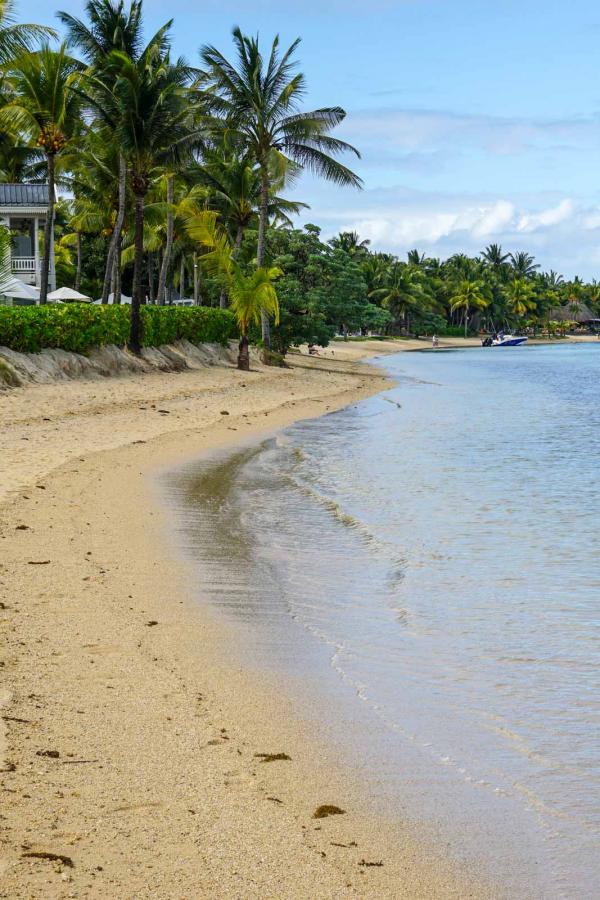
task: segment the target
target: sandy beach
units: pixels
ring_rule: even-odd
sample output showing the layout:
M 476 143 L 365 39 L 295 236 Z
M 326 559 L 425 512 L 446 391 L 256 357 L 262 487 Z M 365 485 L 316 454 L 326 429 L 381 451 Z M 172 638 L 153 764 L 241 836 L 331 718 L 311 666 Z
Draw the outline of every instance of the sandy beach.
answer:
M 227 626 L 195 601 L 190 576 L 171 544 L 166 518 L 155 501 L 154 472 L 220 446 L 344 406 L 386 388 L 386 379 L 358 359 L 400 349 L 396 342 L 337 345 L 319 359 L 293 354 L 288 370 L 257 366 L 248 374 L 225 365 L 187 372 L 35 385 L 0 393 L 1 501 L 0 611 L 3 637 L 1 657 L 4 740 L 0 780 L 2 791 L 0 897 L 191 898 L 488 897 L 501 896 L 452 863 L 412 825 L 375 818 L 358 780 L 338 767 L 316 735 L 294 714 L 282 686 L 236 668 Z M 315 819 L 315 811 L 325 803 L 345 812 Z

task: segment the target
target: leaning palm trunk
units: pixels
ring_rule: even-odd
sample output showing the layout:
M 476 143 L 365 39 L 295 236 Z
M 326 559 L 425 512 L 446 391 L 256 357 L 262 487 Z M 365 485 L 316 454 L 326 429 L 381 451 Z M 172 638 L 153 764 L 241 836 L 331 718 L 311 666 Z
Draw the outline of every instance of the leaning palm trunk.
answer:
M 48 208 L 45 222 L 44 235 L 44 250 L 42 262 L 40 288 L 40 304 L 45 304 L 47 300 L 51 253 L 53 250 L 53 227 L 55 200 L 55 157 L 53 153 L 47 153 L 47 160 L 48 182 Z
M 144 216 L 144 200 L 145 192 L 137 191 L 135 195 L 135 250 L 134 259 L 133 292 L 131 307 L 131 322 L 129 346 L 134 353 L 139 354 L 141 350 L 141 307 L 143 300 L 142 271 L 143 263 L 143 238 Z
M 269 178 L 266 163 L 261 168 L 261 200 L 259 218 L 258 243 L 257 248 L 257 265 L 260 269 L 264 264 L 266 240 L 266 232 L 268 221 L 269 183 Z M 270 326 L 268 316 L 264 310 L 261 310 L 261 319 L 262 337 L 264 345 L 267 349 L 270 349 Z
M 127 171 L 125 157 L 120 153 L 119 160 L 118 208 L 115 225 L 108 250 L 105 274 L 103 286 L 102 299 L 103 304 L 108 303 L 111 281 L 112 276 L 125 217 L 126 205 L 126 183 Z
M 237 229 L 234 245 L 231 256 L 233 260 L 237 260 L 243 239 L 244 229 L 242 225 L 239 225 Z M 223 309 L 227 308 L 228 304 L 228 294 L 226 288 L 223 287 L 220 294 L 220 308 Z
M 168 271 L 170 265 L 172 252 L 174 227 L 174 219 L 172 209 L 174 198 L 174 180 L 171 174 L 167 179 L 167 203 L 169 208 L 167 214 L 167 223 L 166 244 L 163 256 L 159 277 L 157 297 L 159 305 L 164 305 L 165 301 L 166 283 Z

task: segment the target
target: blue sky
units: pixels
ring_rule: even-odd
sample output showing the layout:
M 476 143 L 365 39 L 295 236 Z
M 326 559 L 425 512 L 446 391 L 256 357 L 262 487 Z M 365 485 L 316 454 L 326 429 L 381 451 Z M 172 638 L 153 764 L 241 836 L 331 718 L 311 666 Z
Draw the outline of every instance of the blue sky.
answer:
M 342 104 L 349 116 L 338 132 L 362 152 L 362 160 L 353 165 L 366 182 L 364 191 L 344 190 L 304 177 L 294 192 L 312 207 L 301 219 L 319 224 L 327 237 L 341 229 L 356 229 L 376 248 L 402 254 L 413 247 L 441 258 L 458 251 L 476 253 L 490 241 L 535 253 L 543 268 L 600 279 L 600 76 L 597 50 L 600 39 L 600 8 L 589 0 L 393 0 L 304 0 L 300 3 L 283 0 L 169 0 L 144 0 L 148 35 L 169 17 L 174 17 L 173 49 L 195 64 L 201 44 L 213 43 L 227 55 L 231 50 L 230 30 L 234 23 L 268 42 L 277 31 L 285 44 L 301 35 L 299 59 L 308 81 L 307 106 Z M 55 7 L 80 15 L 84 0 L 20 0 L 19 19 L 54 24 Z

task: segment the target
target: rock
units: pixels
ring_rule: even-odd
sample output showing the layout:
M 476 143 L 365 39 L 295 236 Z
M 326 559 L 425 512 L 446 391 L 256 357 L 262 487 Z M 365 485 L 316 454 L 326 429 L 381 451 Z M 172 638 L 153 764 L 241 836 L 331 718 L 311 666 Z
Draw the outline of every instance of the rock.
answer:
M 273 754 L 265 753 L 255 753 L 254 756 L 260 759 L 262 763 L 267 763 L 277 761 L 290 761 L 291 757 L 285 753 L 277 753 Z
M 340 815 L 345 814 L 345 810 L 335 805 L 329 804 L 325 804 L 318 807 L 313 814 L 313 818 L 318 819 L 325 818 L 334 815 Z

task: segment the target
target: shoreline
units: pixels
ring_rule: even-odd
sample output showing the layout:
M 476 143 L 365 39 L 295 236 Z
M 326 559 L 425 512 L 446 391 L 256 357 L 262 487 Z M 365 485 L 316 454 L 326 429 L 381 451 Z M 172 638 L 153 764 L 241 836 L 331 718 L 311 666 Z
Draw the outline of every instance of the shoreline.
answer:
M 2 711 L 9 744 L 2 767 L 3 806 L 0 896 L 105 897 L 496 897 L 409 826 L 373 818 L 349 772 L 339 771 L 319 741 L 295 715 L 278 683 L 240 670 L 226 655 L 231 630 L 208 608 L 196 603 L 189 570 L 173 553 L 164 514 L 154 501 L 154 473 L 202 454 L 350 404 L 385 389 L 390 383 L 377 371 L 339 357 L 334 362 L 292 357 L 292 370 L 264 369 L 245 374 L 227 368 L 173 375 L 28 387 L 0 398 L 13 423 L 8 467 L 27 437 L 25 457 L 2 479 L 2 620 L 4 624 L 3 683 L 12 693 Z M 339 805 L 347 814 L 313 820 L 314 809 L 325 803 Z M 292 759 L 262 763 L 259 753 L 286 753 Z M 379 342 L 362 356 L 384 354 Z M 48 852 L 62 860 L 27 855 Z M 59 395 L 65 413 L 56 418 Z

